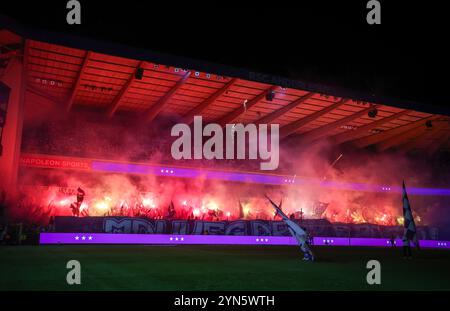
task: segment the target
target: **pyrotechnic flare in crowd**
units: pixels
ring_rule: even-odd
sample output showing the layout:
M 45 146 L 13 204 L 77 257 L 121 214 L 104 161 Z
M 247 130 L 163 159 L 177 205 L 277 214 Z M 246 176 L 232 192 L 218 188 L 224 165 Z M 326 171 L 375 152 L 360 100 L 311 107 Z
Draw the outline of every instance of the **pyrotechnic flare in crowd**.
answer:
M 413 241 L 415 245 L 419 248 L 419 243 L 417 237 L 415 224 L 410 205 L 406 190 L 405 184 L 403 180 L 403 207 L 404 229 L 404 234 L 402 239 L 403 241 L 403 253 L 405 257 L 411 258 L 412 255 L 411 250 L 410 242 Z
M 333 162 L 326 171 L 324 177 L 323 175 L 322 181 L 325 181 L 326 180 L 329 173 L 331 169 L 335 168 L 334 167 L 341 158 L 342 158 L 343 154 L 340 154 L 337 159 L 336 158 L 334 162 L 333 160 Z
M 290 233 L 297 241 L 304 255 L 303 260 L 308 261 L 314 261 L 314 256 L 308 244 L 309 242 L 309 238 L 307 232 L 304 230 L 296 223 L 284 214 L 281 209 L 280 206 L 276 205 L 266 194 L 265 196 L 270 202 L 275 209 L 277 214 L 281 216 L 282 220 L 284 221 L 287 226 Z

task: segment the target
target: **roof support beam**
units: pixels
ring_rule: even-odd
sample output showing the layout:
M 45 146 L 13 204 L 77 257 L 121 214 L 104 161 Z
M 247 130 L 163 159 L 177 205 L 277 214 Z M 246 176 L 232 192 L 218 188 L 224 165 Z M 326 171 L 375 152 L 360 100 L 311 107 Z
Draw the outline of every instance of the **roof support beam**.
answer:
M 431 129 L 427 130 L 421 135 L 402 144 L 398 147 L 402 152 L 407 153 L 412 150 L 432 139 L 442 132 L 439 130 L 445 126 L 442 124 L 435 125 Z
M 191 73 L 189 70 L 171 89 L 152 106 L 147 110 L 146 115 L 146 120 L 149 122 L 153 121 L 160 112 L 168 102 L 171 98 L 178 90 L 181 87 L 185 84 L 189 77 L 190 77 Z
M 349 101 L 349 99 L 341 99 L 341 100 L 327 107 L 303 118 L 286 125 L 286 126 L 282 127 L 280 131 L 280 138 L 283 138 L 295 132 L 309 123 L 317 119 L 327 113 L 343 105 Z
M 202 113 L 207 107 L 213 103 L 222 95 L 226 92 L 235 84 L 238 79 L 234 78 L 228 82 L 220 89 L 215 92 L 202 102 L 198 105 L 189 111 L 183 118 L 183 122 L 189 124 L 193 121 L 193 117 Z
M 91 57 L 92 53 L 91 51 L 87 51 L 83 61 L 74 86 L 66 105 L 66 111 L 70 111 L 72 107 L 75 97 L 79 87 L 80 86 L 84 71 L 86 67 L 90 57 Z
M 426 144 L 427 140 L 428 140 L 434 136 L 435 136 L 438 131 L 430 130 L 432 131 L 427 131 L 415 139 L 412 139 L 402 144 L 398 147 L 403 153 L 407 153 L 410 151 L 415 149 L 422 144 Z
M 24 95 L 26 90 L 27 90 L 29 84 L 28 81 L 29 76 L 28 69 L 29 58 L 30 44 L 30 40 L 28 39 L 22 39 L 23 57 L 23 69 L 22 67 L 23 75 L 23 87 L 22 94 Z
M 278 110 L 272 112 L 256 121 L 256 124 L 268 124 L 277 119 L 283 115 L 299 106 L 299 105 L 307 100 L 312 97 L 315 93 L 310 92 L 302 96 L 294 101 L 283 107 L 278 109 Z
M 342 133 L 336 135 L 331 138 L 335 144 L 340 144 L 358 137 L 359 136 L 366 133 L 375 128 L 384 124 L 392 121 L 410 112 L 410 110 L 404 110 L 394 114 L 388 117 L 374 121 L 366 125 L 361 126 L 354 130 L 349 130 Z
M 124 97 L 135 80 L 136 80 L 135 75 L 137 70 L 142 66 L 143 62 L 144 61 L 141 61 L 132 73 L 131 75 L 125 84 L 121 89 L 119 93 L 117 94 L 109 108 L 108 107 L 107 113 L 108 117 L 112 117 L 117 110 L 120 105 L 120 103 Z
M 398 135 L 404 132 L 419 126 L 425 125 L 426 121 L 431 120 L 438 118 L 438 116 L 430 116 L 419 120 L 402 126 L 397 127 L 381 133 L 372 135 L 354 140 L 348 143 L 359 148 L 363 148 L 380 142 L 396 135 Z
M 265 98 L 265 97 L 269 92 L 277 90 L 279 88 L 276 86 L 272 86 L 261 93 L 251 100 L 246 103 L 245 107 L 242 105 L 229 113 L 220 119 L 219 119 L 217 123 L 221 125 L 222 127 L 226 125 L 231 123 L 241 115 L 247 110 L 249 109 Z
M 384 151 L 391 148 L 395 146 L 403 143 L 409 139 L 422 135 L 428 129 L 422 124 L 420 125 L 416 125 L 416 127 L 410 129 L 405 131 L 398 135 L 396 135 L 380 142 L 380 143 L 376 144 L 376 149 L 379 151 Z
M 299 136 L 302 142 L 310 142 L 318 139 L 324 136 L 331 131 L 341 126 L 345 125 L 362 116 L 368 113 L 373 107 L 373 106 L 364 109 L 349 116 L 343 118 L 334 122 L 310 131 L 306 133 Z
M 449 139 L 450 139 L 449 134 L 444 134 L 431 144 L 431 145 L 427 150 L 428 154 L 431 155 L 432 155 L 437 152 L 440 147 L 445 144 L 448 143 Z
M 61 101 L 58 99 L 49 94 L 30 85 L 27 85 L 26 91 L 43 98 L 49 101 L 58 106 L 60 106 Z

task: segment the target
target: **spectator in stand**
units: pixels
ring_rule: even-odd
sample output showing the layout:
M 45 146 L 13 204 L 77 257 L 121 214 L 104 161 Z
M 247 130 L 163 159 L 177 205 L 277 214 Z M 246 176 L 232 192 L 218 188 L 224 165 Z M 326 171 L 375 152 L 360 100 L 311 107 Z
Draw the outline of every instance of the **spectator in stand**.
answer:
M 4 240 L 7 233 L 7 226 L 2 227 L 4 226 L 0 227 L 0 244 L 4 244 Z
M 48 227 L 48 231 L 50 232 L 54 232 L 55 230 L 55 221 L 54 216 L 51 216 L 49 220 Z

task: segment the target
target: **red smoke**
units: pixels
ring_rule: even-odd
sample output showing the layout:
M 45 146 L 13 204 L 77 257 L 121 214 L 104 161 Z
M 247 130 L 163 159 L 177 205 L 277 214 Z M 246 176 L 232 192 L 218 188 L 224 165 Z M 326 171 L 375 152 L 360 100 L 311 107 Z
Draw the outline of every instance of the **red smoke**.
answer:
M 230 220 L 241 218 L 254 219 L 273 219 L 274 211 L 264 198 L 265 192 L 278 201 L 283 201 L 282 208 L 288 215 L 293 213 L 299 218 L 326 218 L 333 222 L 356 223 L 371 223 L 385 225 L 395 225 L 401 222 L 402 207 L 401 194 L 371 193 L 336 190 L 307 186 L 271 186 L 213 181 L 202 178 L 192 179 L 178 179 L 165 177 L 106 174 L 102 173 L 82 175 L 74 171 L 43 170 L 39 171 L 22 170 L 20 180 L 22 186 L 22 197 L 9 209 L 13 218 L 43 221 L 51 215 L 71 215 L 70 205 L 76 198 L 74 193 L 67 193 L 67 188 L 82 188 L 87 192 L 82 207 L 85 215 L 97 216 L 106 215 L 144 216 L 152 218 L 168 217 L 168 206 L 173 202 L 176 213 L 173 218 L 188 218 Z M 170 126 L 154 123 L 150 125 L 127 119 L 106 120 L 96 114 L 78 115 L 74 112 L 67 118 L 62 113 L 49 117 L 51 109 L 41 116 L 29 114 L 24 129 L 23 152 L 109 159 L 134 162 L 175 163 L 170 154 Z M 297 143 L 292 146 L 282 141 L 280 153 L 280 168 L 276 173 L 291 174 L 293 178 L 309 178 L 391 185 L 400 185 L 403 178 L 411 186 L 422 186 L 431 179 L 427 166 L 398 154 L 348 153 L 324 141 L 317 144 L 302 145 Z M 214 168 L 230 167 L 235 170 L 248 170 L 256 166 L 250 161 L 218 161 L 193 160 L 180 163 L 185 166 Z M 410 198 L 413 210 L 422 218 L 422 222 L 428 222 L 426 210 L 433 203 L 421 198 Z M 342 152 L 342 158 L 334 166 L 330 166 Z M 35 185 L 46 185 L 42 189 Z

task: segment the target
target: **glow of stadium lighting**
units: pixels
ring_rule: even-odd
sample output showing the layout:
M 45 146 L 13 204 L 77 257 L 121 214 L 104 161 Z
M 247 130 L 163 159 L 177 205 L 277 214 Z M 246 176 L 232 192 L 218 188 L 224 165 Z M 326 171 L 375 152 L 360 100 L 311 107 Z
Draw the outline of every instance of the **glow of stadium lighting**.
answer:
M 243 211 L 245 216 L 247 216 L 249 214 L 250 210 L 250 208 L 248 207 L 244 207 Z

